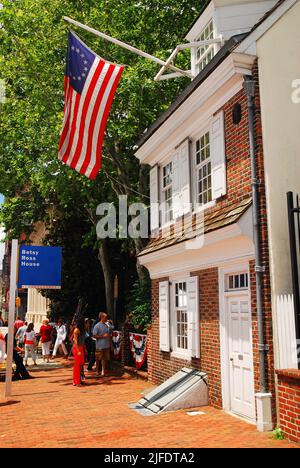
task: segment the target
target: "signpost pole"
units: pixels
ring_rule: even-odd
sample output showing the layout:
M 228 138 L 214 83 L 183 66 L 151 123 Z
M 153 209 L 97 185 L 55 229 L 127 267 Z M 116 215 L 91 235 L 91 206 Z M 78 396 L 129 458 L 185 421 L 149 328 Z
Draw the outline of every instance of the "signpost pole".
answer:
M 10 287 L 9 310 L 8 328 L 7 351 L 6 369 L 5 392 L 5 398 L 11 396 L 12 386 L 12 364 L 13 358 L 14 336 L 15 307 L 17 272 L 18 250 L 18 240 L 13 238 L 12 243 L 11 257 L 10 274 Z

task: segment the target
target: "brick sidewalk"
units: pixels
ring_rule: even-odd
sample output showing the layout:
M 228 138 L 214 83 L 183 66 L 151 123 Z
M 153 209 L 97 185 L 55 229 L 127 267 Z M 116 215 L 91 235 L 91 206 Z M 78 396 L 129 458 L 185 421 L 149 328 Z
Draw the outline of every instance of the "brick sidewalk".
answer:
M 9 402 L 0 401 L 1 424 L 0 429 L 0 447 L 87 447 L 132 448 L 138 447 L 155 448 L 224 447 L 297 447 L 285 441 L 272 440 L 269 434 L 258 433 L 254 426 L 210 407 L 201 408 L 205 415 L 189 416 L 185 410 L 151 417 L 143 417 L 128 408 L 128 404 L 139 400 L 142 391 L 152 387 L 146 382 L 125 376 L 116 375 L 98 381 L 93 375 L 88 376 L 86 386 L 82 388 L 73 388 L 71 378 L 71 367 L 34 372 L 35 380 L 20 382 L 13 382 L 13 396 Z M 4 383 L 0 383 L 0 391 L 2 396 Z

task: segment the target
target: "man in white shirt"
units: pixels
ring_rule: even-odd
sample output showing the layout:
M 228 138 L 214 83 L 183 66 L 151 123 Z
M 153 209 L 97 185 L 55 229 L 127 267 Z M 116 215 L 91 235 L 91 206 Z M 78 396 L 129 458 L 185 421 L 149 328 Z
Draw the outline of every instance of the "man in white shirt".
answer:
M 56 327 L 57 335 L 53 351 L 52 358 L 53 359 L 55 358 L 58 350 L 61 349 L 66 359 L 68 356 L 68 352 L 64 342 L 65 341 L 67 337 L 67 333 L 66 326 L 64 325 L 62 320 L 59 320 L 57 325 Z

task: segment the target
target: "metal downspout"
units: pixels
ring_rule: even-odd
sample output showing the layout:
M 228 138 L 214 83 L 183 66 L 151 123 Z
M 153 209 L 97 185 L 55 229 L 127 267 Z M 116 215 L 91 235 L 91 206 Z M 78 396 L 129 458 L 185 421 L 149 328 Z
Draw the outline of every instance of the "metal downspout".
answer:
M 255 261 L 256 292 L 257 310 L 258 334 L 259 363 L 260 373 L 260 393 L 267 393 L 266 360 L 266 354 L 268 349 L 265 343 L 264 334 L 264 318 L 262 292 L 262 281 L 264 270 L 261 259 L 261 247 L 259 227 L 260 227 L 259 218 L 259 188 L 260 182 L 257 175 L 257 167 L 255 153 L 255 128 L 254 124 L 255 116 L 255 105 L 254 100 L 256 83 L 251 76 L 244 76 L 244 89 L 247 96 L 248 110 L 249 132 L 250 153 L 252 185 L 253 211 L 253 229 L 254 239 Z

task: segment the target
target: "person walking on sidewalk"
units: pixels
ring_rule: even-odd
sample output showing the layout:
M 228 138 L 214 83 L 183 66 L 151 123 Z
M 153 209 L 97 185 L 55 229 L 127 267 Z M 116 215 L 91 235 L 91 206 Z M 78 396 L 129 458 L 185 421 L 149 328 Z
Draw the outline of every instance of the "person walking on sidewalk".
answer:
M 23 359 L 21 354 L 23 353 L 23 350 L 17 346 L 16 336 L 17 328 L 14 328 L 14 332 L 13 353 L 13 360 L 16 364 L 16 368 L 14 372 L 13 380 L 24 380 L 31 379 L 35 378 L 31 376 L 28 372 L 23 363 Z M 7 347 L 8 335 L 7 333 L 5 337 L 6 347 L 6 353 L 7 351 Z
M 24 325 L 23 325 L 17 330 L 16 337 L 17 342 L 18 346 L 18 347 L 23 348 L 24 346 L 24 335 L 27 329 L 28 325 L 28 324 L 25 320 Z
M 73 346 L 72 350 L 74 358 L 73 379 L 73 385 L 78 387 L 84 384 L 82 379 L 83 373 L 82 373 L 84 365 L 85 359 L 85 339 L 86 335 L 84 318 L 80 318 L 76 321 L 76 325 L 73 334 Z
M 53 359 L 55 358 L 58 350 L 61 349 L 66 359 L 68 356 L 68 352 L 64 342 L 66 340 L 67 336 L 67 331 L 65 325 L 64 325 L 62 320 L 60 319 L 56 328 L 57 334 L 57 335 L 53 351 L 52 358 Z
M 110 358 L 111 337 L 112 331 L 111 327 L 107 324 L 108 318 L 108 314 L 102 311 L 99 315 L 99 322 L 94 326 L 93 334 L 96 339 L 96 371 L 99 376 L 100 361 L 101 362 L 102 368 L 101 374 L 103 378 L 107 375 L 106 373 L 107 363 L 109 362 Z
M 29 354 L 30 354 L 35 366 L 37 365 L 36 360 L 36 354 L 35 350 L 36 344 L 36 338 L 34 328 L 34 324 L 30 323 L 27 328 L 24 334 L 25 354 L 25 359 L 24 357 L 26 367 L 28 364 L 28 360 Z
M 50 354 L 50 350 L 52 339 L 53 326 L 49 325 L 49 321 L 50 320 L 46 319 L 42 322 L 42 325 L 39 332 L 41 337 L 42 349 L 43 360 L 48 362 L 49 364 Z

